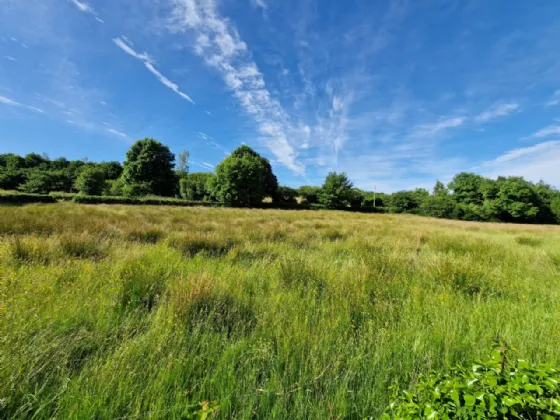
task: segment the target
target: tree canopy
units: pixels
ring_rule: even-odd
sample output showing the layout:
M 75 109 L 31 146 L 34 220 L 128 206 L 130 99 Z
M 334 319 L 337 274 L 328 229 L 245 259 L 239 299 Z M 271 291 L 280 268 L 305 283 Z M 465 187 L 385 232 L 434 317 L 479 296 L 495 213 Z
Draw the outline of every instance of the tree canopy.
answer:
M 174 196 L 177 190 L 177 179 L 174 169 L 175 156 L 171 152 L 169 148 L 158 141 L 150 138 L 137 141 L 127 152 L 122 175 L 124 187 L 122 188 L 133 190 L 135 189 L 134 185 L 141 185 L 140 190 L 147 189 L 151 194 L 162 196 Z
M 234 206 L 249 206 L 260 205 L 263 199 L 268 196 L 276 198 L 278 187 L 278 183 L 276 177 L 273 173 L 269 161 L 244 144 L 236 150 L 216 167 L 216 176 L 212 181 L 212 193 L 219 200 Z
M 319 202 L 326 208 L 333 209 L 347 207 L 350 203 L 353 197 L 352 184 L 345 173 L 330 172 L 327 176 L 319 194 Z

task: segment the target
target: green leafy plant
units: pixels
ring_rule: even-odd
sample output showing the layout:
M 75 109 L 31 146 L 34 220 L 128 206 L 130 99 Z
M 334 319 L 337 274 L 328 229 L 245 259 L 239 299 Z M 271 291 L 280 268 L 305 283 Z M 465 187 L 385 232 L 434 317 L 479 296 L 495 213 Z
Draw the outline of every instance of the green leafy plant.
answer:
M 534 366 L 524 360 L 514 360 L 511 356 L 512 349 L 502 342 L 497 342 L 488 361 L 475 363 L 472 367 L 455 367 L 447 373 L 433 372 L 420 377 L 414 392 L 393 388 L 393 397 L 382 418 L 387 419 L 413 419 L 417 418 L 438 419 L 450 419 L 454 418 L 469 419 L 507 418 L 532 419 L 553 419 L 560 416 L 560 370 L 546 365 Z

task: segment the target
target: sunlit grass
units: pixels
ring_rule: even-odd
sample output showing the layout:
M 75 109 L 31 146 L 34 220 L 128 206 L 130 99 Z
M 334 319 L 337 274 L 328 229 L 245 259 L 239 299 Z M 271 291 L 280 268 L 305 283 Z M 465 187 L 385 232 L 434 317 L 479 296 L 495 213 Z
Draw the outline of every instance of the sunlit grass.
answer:
M 560 362 L 560 227 L 465 223 L 405 216 L 325 212 L 119 206 L 88 206 L 65 203 L 0 208 L 0 418 L 116 418 L 127 416 L 146 418 L 183 418 L 204 400 L 218 402 L 217 418 L 376 418 L 383 411 L 390 394 L 388 387 L 396 382 L 405 387 L 413 383 L 420 373 L 471 361 L 486 354 L 492 341 L 499 336 L 517 348 L 520 356 L 535 362 Z

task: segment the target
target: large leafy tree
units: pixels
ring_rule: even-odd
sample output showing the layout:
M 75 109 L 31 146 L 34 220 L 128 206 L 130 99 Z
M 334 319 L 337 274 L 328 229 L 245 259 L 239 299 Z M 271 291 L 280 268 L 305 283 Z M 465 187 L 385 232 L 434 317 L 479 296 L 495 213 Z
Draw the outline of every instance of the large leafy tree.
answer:
M 353 185 L 349 180 L 345 173 L 340 173 L 332 172 L 328 174 L 319 194 L 319 201 L 325 208 L 341 208 L 346 207 L 350 204 L 353 197 Z
M 127 159 L 124 163 L 122 178 L 123 178 L 123 190 L 130 190 L 132 195 L 138 192 L 146 192 L 161 196 L 172 196 L 176 193 L 177 187 L 177 178 L 174 172 L 174 165 L 175 157 L 168 147 L 157 141 L 150 138 L 137 141 L 126 154 Z M 136 188 L 139 184 L 142 188 Z
M 250 206 L 260 204 L 266 196 L 277 198 L 278 184 L 276 177 L 273 173 L 269 161 L 244 144 L 236 150 L 216 167 L 216 176 L 211 182 L 213 195 L 219 200 L 234 206 Z
M 532 184 L 521 177 L 500 178 L 497 183 L 497 192 L 495 198 L 487 204 L 496 219 L 509 222 L 520 222 L 529 223 L 538 221 L 539 213 L 544 212 L 545 209 L 541 198 Z
M 455 176 L 448 186 L 453 192 L 455 200 L 460 203 L 469 204 L 482 205 L 484 201 L 484 193 L 487 180 L 482 176 L 471 173 L 464 172 Z

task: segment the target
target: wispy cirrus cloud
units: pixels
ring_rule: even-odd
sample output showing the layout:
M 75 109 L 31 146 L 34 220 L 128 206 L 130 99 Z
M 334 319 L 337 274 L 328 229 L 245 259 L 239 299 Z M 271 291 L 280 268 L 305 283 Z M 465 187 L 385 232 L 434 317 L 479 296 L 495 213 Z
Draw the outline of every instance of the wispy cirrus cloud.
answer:
M 84 2 L 80 2 L 79 0 L 69 0 L 72 4 L 76 6 L 80 11 L 91 14 L 95 19 L 97 21 L 100 23 L 104 23 L 104 21 L 103 20 L 99 18 L 98 14 L 96 12 L 91 6 Z
M 292 136 L 297 130 L 291 122 L 288 114 L 277 99 L 273 98 L 265 83 L 263 75 L 251 57 L 251 53 L 233 25 L 219 14 L 215 0 L 169 0 L 172 7 L 172 15 L 167 28 L 175 33 L 191 32 L 195 34 L 194 52 L 203 58 L 206 64 L 217 71 L 244 111 L 251 116 L 257 125 L 260 141 L 267 146 L 277 160 L 296 174 L 303 174 L 306 168 L 298 158 L 296 142 Z
M 10 56 L 7 55 L 3 57 L 5 60 L 12 61 L 17 61 L 17 59 L 11 56 Z
M 199 138 L 203 140 L 206 143 L 213 148 L 221 151 L 226 155 L 230 155 L 230 151 L 223 147 L 210 136 L 204 133 L 200 132 L 198 134 Z
M 560 167 L 557 165 L 560 160 L 560 140 L 553 140 L 527 147 L 514 149 L 506 152 L 491 161 L 483 162 L 477 170 L 488 176 L 494 177 L 501 176 L 522 176 L 532 181 L 537 182 L 545 176 L 547 181 L 557 185 L 560 185 Z
M 129 139 L 130 137 L 126 134 L 122 132 L 116 130 L 112 128 L 107 129 L 108 132 L 123 138 Z
M 557 90 L 552 96 L 552 97 L 545 105 L 546 108 L 554 106 L 560 105 L 560 90 Z
M 516 103 L 508 103 L 495 106 L 481 113 L 474 118 L 475 122 L 482 123 L 487 122 L 494 119 L 507 116 L 512 113 L 520 110 L 520 105 Z
M 40 108 L 32 106 L 22 104 L 11 99 L 3 96 L 0 96 L 0 103 L 11 106 L 21 108 L 27 109 L 38 113 L 45 114 L 45 111 Z
M 155 68 L 154 63 L 155 62 L 146 52 L 140 53 L 136 52 L 132 47 L 125 42 L 127 38 L 123 37 L 124 38 L 116 38 L 112 41 L 120 48 L 128 54 L 142 61 L 147 69 L 165 86 L 173 91 L 182 98 L 187 100 L 193 104 L 196 104 L 189 95 L 180 90 L 179 86 L 173 82 L 163 75 L 160 71 Z
M 560 135 L 560 125 L 551 125 L 549 126 L 539 130 L 527 138 L 542 138 L 547 137 L 553 135 Z

